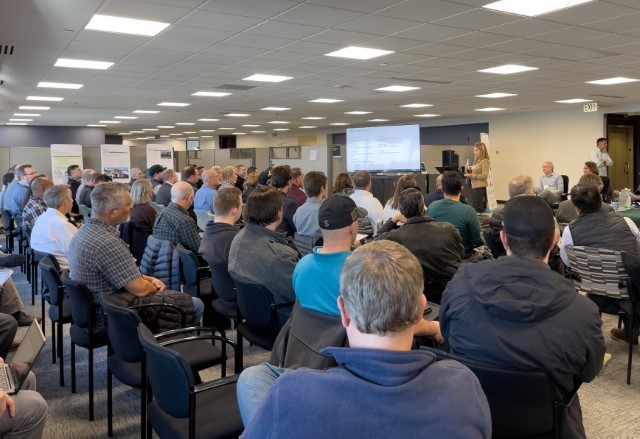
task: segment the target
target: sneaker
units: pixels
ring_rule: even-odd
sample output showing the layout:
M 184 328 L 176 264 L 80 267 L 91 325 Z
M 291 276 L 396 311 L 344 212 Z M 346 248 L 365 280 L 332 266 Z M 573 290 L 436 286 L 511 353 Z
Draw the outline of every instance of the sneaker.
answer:
M 34 317 L 31 316 L 21 311 L 14 313 L 13 316 L 17 321 L 18 322 L 18 326 L 29 326 L 33 323 Z M 35 317 L 39 324 L 40 322 L 41 324 L 41 318 Z
M 604 356 L 603 361 L 603 365 L 601 370 L 598 374 L 598 376 L 602 375 L 607 367 L 612 357 L 613 356 L 609 353 L 605 353 Z
M 624 343 L 628 345 L 629 344 L 629 340 L 623 329 L 619 328 L 612 328 L 610 332 L 610 334 L 611 338 L 619 342 L 620 342 Z M 637 336 L 633 338 L 632 344 L 634 345 L 638 345 L 638 338 Z

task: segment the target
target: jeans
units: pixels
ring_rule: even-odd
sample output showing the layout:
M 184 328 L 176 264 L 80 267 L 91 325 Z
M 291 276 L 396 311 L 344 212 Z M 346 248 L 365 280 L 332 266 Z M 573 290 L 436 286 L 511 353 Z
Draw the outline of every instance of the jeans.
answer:
M 191 321 L 192 326 L 200 326 L 201 324 L 201 320 L 205 309 L 204 304 L 201 299 L 200 299 L 196 297 L 192 297 L 193 305 L 193 318 L 192 323 Z
M 259 365 L 250 367 L 244 370 L 239 377 L 237 384 L 237 398 L 241 416 L 244 426 L 246 427 L 259 408 L 271 386 L 278 377 L 290 369 L 280 368 L 264 362 Z

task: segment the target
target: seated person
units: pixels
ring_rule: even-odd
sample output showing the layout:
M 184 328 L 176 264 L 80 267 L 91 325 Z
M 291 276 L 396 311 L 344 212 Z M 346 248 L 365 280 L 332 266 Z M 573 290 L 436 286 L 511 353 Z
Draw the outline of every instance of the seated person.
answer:
M 326 438 L 351 437 L 419 437 L 426 433 L 433 437 L 489 438 L 491 434 L 491 419 L 487 401 L 475 375 L 460 363 L 450 360 L 435 362 L 435 354 L 422 350 L 411 350 L 416 325 L 423 321 L 422 316 L 426 303 L 423 293 L 422 269 L 414 256 L 401 245 L 388 241 L 378 241 L 360 247 L 347 258 L 341 275 L 340 294 L 337 300 L 342 322 L 349 340 L 350 348 L 327 347 L 323 352 L 334 357 L 340 366 L 321 371 L 308 369 L 286 370 L 266 363 L 246 369 L 241 375 L 237 384 L 238 404 L 245 427 L 244 438 L 285 437 Z M 427 415 L 416 407 L 430 407 Z
M 36 221 L 31 236 L 31 247 L 37 251 L 52 254 L 56 259 L 62 270 L 69 269 L 69 262 L 68 258 L 70 241 L 77 231 L 77 228 L 69 222 L 66 216 L 71 210 L 73 205 L 73 201 L 70 189 L 68 185 L 54 185 L 45 192 L 44 196 L 44 200 L 48 209 Z
M 167 207 L 157 214 L 153 229 L 153 236 L 158 239 L 167 240 L 183 246 L 197 255 L 201 239 L 197 230 L 197 226 L 188 214 L 188 209 L 192 206 L 194 197 L 194 192 L 193 188 L 189 183 L 181 181 L 174 184 L 171 189 L 171 201 Z
M 597 307 L 575 289 L 572 282 L 548 267 L 547 258 L 557 239 L 558 234 L 552 211 L 548 204 L 539 197 L 517 196 L 507 202 L 504 209 L 504 228 L 500 235 L 508 255 L 497 259 L 463 265 L 449 283 L 443 295 L 439 317 L 443 335 L 455 354 L 484 363 L 516 370 L 542 370 L 549 374 L 558 389 L 558 400 L 575 389 L 577 383 L 592 381 L 602 368 L 605 349 Z M 576 395 L 562 429 L 561 437 L 585 437 L 578 396 Z M 522 398 L 527 401 L 528 396 L 523 393 Z
M 96 180 L 100 174 L 93 170 L 90 169 L 83 171 L 83 177 L 82 175 L 83 183 L 83 187 L 79 189 L 79 193 L 77 201 L 79 205 L 84 205 L 89 208 L 91 208 L 91 194 L 96 184 Z
M 556 218 L 559 223 L 568 223 L 577 218 L 578 215 L 575 206 L 571 200 L 565 200 L 559 203 L 556 213 Z M 584 173 L 581 177 L 577 185 L 586 186 L 592 186 L 597 187 L 599 192 L 602 193 L 603 187 L 602 179 L 597 174 L 591 173 Z M 613 210 L 610 204 L 602 203 L 602 209 L 607 210 Z
M 11 396 L 0 389 L 0 437 L 9 438 L 39 439 L 43 435 L 48 407 L 47 403 L 36 390 L 36 378 L 33 372 L 31 371 L 17 394 Z M 4 359 L 13 340 L 17 329 L 14 319 L 6 314 L 0 314 L 0 364 L 4 363 Z
M 399 196 L 401 192 L 410 187 L 417 188 L 415 177 L 411 174 L 407 174 L 399 178 L 396 183 L 396 187 L 393 195 L 387 202 L 384 207 L 384 222 L 396 216 L 400 213 L 399 204 Z
M 298 260 L 298 251 L 291 246 L 282 233 L 275 231 L 283 218 L 283 202 L 282 197 L 278 191 L 272 188 L 258 187 L 249 197 L 246 210 L 248 223 L 234 238 L 230 248 L 228 270 L 234 281 L 262 285 L 272 293 L 277 304 L 295 301 L 295 295 L 292 284 L 292 275 Z M 282 325 L 287 319 L 290 313 L 289 308 L 281 308 L 278 314 Z M 251 255 L 245 254 L 244 249 L 251 249 Z
M 564 190 L 564 185 L 562 176 L 554 172 L 554 168 L 553 163 L 549 161 L 542 162 L 542 168 L 543 174 L 540 179 L 540 184 L 535 189 L 535 194 L 545 200 L 548 204 L 553 205 L 561 200 L 561 196 Z
M 355 202 L 357 206 L 366 210 L 373 229 L 373 237 L 377 234 L 378 223 L 384 221 L 384 208 L 378 199 L 374 197 L 370 190 L 371 190 L 371 176 L 369 172 L 365 170 L 357 171 L 353 176 L 352 180 L 354 187 L 354 191 L 350 196 Z
M 304 175 L 300 167 L 293 167 L 292 170 L 292 174 L 291 187 L 287 195 L 295 201 L 298 206 L 302 206 L 307 200 L 307 195 L 301 188 L 303 185 L 305 175 Z
M 194 198 L 194 210 L 203 210 L 208 212 L 212 212 L 215 198 L 217 193 L 216 187 L 220 184 L 218 174 L 212 170 L 205 170 L 202 174 L 202 180 L 203 184 L 196 192 Z
M 304 186 L 307 196 L 306 200 L 296 211 L 293 217 L 293 220 L 299 235 L 310 237 L 316 241 L 322 236 L 318 220 L 318 212 L 321 204 L 327 195 L 327 178 L 322 172 L 316 171 L 310 171 L 304 177 Z
M 444 199 L 444 194 L 442 190 L 442 179 L 443 175 L 440 173 L 436 179 L 436 190 L 428 193 L 424 195 L 424 203 L 427 208 L 432 202 Z
M 400 213 L 385 222 L 376 240 L 383 239 L 391 240 L 403 245 L 418 259 L 423 269 L 425 284 L 425 293 L 429 301 L 439 303 L 442 293 L 462 262 L 464 249 L 459 231 L 451 224 L 444 222 L 437 222 L 425 215 L 424 198 L 419 189 L 410 187 L 402 191 L 398 197 L 398 202 Z M 397 224 L 401 222 L 405 223 L 401 227 Z
M 132 202 L 128 184 L 108 182 L 96 186 L 92 193 L 92 215 L 72 238 L 69 249 L 70 278 L 84 284 L 92 292 L 95 302 L 99 304 L 101 293 L 109 294 L 117 298 L 121 306 L 128 306 L 145 303 L 162 303 L 168 300 L 184 309 L 191 324 L 199 325 L 205 306 L 200 299 L 175 291 L 165 290 L 165 284 L 154 277 L 142 275 L 125 243 L 120 237 L 116 227 L 128 221 Z M 96 332 L 106 331 L 106 324 L 102 310 L 99 306 L 96 315 Z
M 228 267 L 229 253 L 233 239 L 238 233 L 240 229 L 235 225 L 240 219 L 242 212 L 242 194 L 240 190 L 234 187 L 232 188 L 221 188 L 214 200 L 214 206 L 215 218 L 207 224 L 199 250 L 203 257 L 211 267 L 216 266 L 221 266 Z
M 131 186 L 130 194 L 132 198 L 133 208 L 131 209 L 130 222 L 140 229 L 149 234 L 152 233 L 153 226 L 157 215 L 157 211 L 155 207 L 151 205 L 153 194 L 153 188 L 150 181 L 147 179 L 137 179 Z
M 44 193 L 53 185 L 53 181 L 46 177 L 43 176 L 37 177 L 31 182 L 31 195 L 27 203 L 24 208 L 22 216 L 22 225 L 30 230 L 32 230 L 37 218 L 47 210 L 47 206 L 44 201 Z
M 163 182 L 159 185 L 154 188 L 155 200 L 155 204 L 160 204 L 166 206 L 171 202 L 171 190 L 174 184 L 178 183 L 178 177 L 176 173 L 173 169 L 166 169 L 162 174 Z
M 463 177 L 458 171 L 447 171 L 443 174 L 442 185 L 445 199 L 433 202 L 429 207 L 427 212 L 430 217 L 439 222 L 447 222 L 455 226 L 460 233 L 463 242 L 464 250 L 464 259 L 470 259 L 473 255 L 473 248 L 484 245 L 479 218 L 473 207 L 460 203 L 460 197 L 463 187 Z
M 271 174 L 271 186 L 275 188 L 281 196 L 283 201 L 283 215 L 277 230 L 279 232 L 284 232 L 287 237 L 292 237 L 297 231 L 293 218 L 298 206 L 298 204 L 291 198 L 287 195 L 291 187 L 292 169 L 287 165 L 282 165 L 274 168 Z

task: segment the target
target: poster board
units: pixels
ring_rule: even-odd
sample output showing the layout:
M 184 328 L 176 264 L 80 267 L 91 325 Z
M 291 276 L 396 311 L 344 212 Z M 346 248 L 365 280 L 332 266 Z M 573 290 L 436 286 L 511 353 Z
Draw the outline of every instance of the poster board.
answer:
M 126 145 L 102 144 L 101 147 L 101 172 L 112 177 L 114 182 L 119 182 L 128 183 L 130 179 L 130 147 Z
M 67 168 L 71 165 L 79 165 L 82 169 L 83 165 L 83 161 L 82 146 L 75 144 L 51 144 L 51 165 L 52 173 L 51 173 L 54 184 L 65 184 L 67 181 Z
M 487 186 L 486 190 L 487 198 L 487 206 L 488 210 L 493 211 L 497 208 L 496 194 L 491 165 L 490 164 L 490 168 L 487 180 Z M 486 145 L 489 156 L 491 156 L 491 152 L 489 140 L 489 135 L 486 133 L 481 133 L 480 135 L 481 141 Z
M 152 165 L 157 164 L 167 168 L 174 168 L 174 163 L 173 159 L 174 155 L 173 149 L 170 145 L 166 144 L 147 144 L 147 168 L 151 167 Z

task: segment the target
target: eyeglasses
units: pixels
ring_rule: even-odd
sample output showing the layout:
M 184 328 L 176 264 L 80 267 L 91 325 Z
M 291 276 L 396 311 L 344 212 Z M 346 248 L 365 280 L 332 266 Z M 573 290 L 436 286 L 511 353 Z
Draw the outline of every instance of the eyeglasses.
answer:
M 23 175 L 28 176 L 34 175 L 38 173 L 39 172 L 35 171 L 30 173 L 26 173 Z

